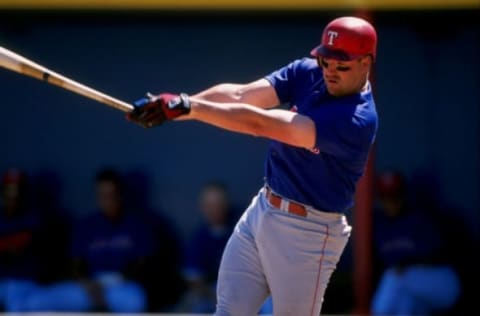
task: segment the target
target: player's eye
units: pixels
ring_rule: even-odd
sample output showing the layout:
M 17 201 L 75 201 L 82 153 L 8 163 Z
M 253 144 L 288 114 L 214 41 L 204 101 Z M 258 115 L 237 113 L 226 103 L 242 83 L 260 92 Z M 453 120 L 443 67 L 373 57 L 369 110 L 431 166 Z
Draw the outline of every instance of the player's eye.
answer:
M 324 58 L 320 58 L 319 61 L 322 68 L 328 68 L 328 64 L 325 60 Z
M 339 66 L 336 67 L 336 70 L 340 72 L 346 72 L 350 70 L 351 68 L 351 67 L 339 65 Z
M 338 65 L 334 68 L 338 71 L 341 72 L 346 72 L 350 70 L 351 68 L 352 67 L 342 65 Z M 321 58 L 320 60 L 320 64 L 322 67 L 323 68 L 328 68 L 329 64 L 329 63 L 326 62 L 324 58 Z

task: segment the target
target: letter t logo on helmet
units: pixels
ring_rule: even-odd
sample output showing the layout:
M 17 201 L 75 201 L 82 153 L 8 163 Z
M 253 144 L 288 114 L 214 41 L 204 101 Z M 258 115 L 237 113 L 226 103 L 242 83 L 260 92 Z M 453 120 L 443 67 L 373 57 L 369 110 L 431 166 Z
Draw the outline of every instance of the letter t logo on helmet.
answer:
M 334 38 L 338 37 L 338 33 L 334 31 L 328 31 L 327 36 L 328 34 L 329 39 L 328 41 L 328 45 L 331 46 L 333 45 L 333 42 Z
M 345 16 L 335 19 L 328 23 L 323 32 L 322 37 L 321 44 L 311 51 L 311 55 L 315 57 L 323 57 L 346 61 L 356 59 L 370 54 L 374 60 L 376 56 L 377 36 L 375 28 L 366 20 L 356 17 Z

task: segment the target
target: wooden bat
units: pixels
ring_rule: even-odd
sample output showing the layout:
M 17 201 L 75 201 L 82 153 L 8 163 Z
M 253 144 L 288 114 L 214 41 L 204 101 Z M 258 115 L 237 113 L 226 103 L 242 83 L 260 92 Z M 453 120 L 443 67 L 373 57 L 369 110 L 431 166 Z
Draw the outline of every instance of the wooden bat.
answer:
M 132 105 L 110 96 L 57 73 L 11 51 L 0 46 L 0 66 L 21 74 L 45 81 L 50 84 L 55 85 L 99 102 L 124 112 L 128 112 L 132 111 L 134 107 Z

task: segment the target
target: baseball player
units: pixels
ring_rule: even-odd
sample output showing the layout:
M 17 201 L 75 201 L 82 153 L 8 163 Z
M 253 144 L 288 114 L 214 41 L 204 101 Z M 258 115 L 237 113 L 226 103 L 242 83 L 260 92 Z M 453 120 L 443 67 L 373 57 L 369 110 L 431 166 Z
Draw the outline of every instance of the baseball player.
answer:
M 363 19 L 348 16 L 334 19 L 324 29 L 320 45 L 311 50 L 312 58 L 298 59 L 258 80 L 247 84 L 220 84 L 192 96 L 182 93 L 178 95 L 166 93 L 155 96 L 149 94 L 135 103 L 136 109 L 127 115 L 128 119 L 145 127 L 151 127 L 172 120 L 197 120 L 228 130 L 271 139 L 265 163 L 265 183 L 238 222 L 225 248 L 218 274 L 216 315 L 255 315 L 268 295 L 272 297 L 274 315 L 319 315 L 326 287 L 352 231 L 344 214 L 352 208 L 356 184 L 364 171 L 367 157 L 377 131 L 377 115 L 368 76 L 375 58 L 377 37 L 374 27 Z M 273 108 L 283 104 L 290 104 L 291 110 Z

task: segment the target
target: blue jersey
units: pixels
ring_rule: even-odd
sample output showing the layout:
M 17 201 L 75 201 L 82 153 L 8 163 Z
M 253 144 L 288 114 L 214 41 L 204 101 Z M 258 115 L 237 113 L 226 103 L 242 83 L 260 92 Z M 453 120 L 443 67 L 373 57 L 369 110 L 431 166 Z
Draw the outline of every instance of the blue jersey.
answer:
M 315 59 L 305 58 L 295 61 L 265 77 L 273 86 L 281 103 L 290 105 L 295 111 L 312 119 L 316 127 L 316 141 L 315 148 L 309 149 L 300 148 L 276 141 L 271 141 L 266 161 L 265 175 L 267 184 L 276 192 L 287 198 L 313 207 L 319 210 L 331 212 L 346 212 L 353 206 L 355 187 L 364 170 L 370 148 L 374 141 L 378 125 L 375 105 L 369 84 L 367 90 L 357 94 L 341 97 L 334 97 L 328 93 L 323 79 L 322 70 Z
M 155 241 L 153 233 L 148 225 L 142 219 L 139 215 L 133 212 L 125 213 L 117 222 L 110 221 L 102 212 L 98 211 L 79 222 L 74 232 L 71 252 L 73 257 L 81 258 L 85 260 L 93 277 L 106 272 L 123 272 L 131 263 L 142 259 L 153 254 Z
M 413 210 L 405 213 L 394 218 L 389 217 L 377 210 L 374 219 L 373 243 L 377 259 L 387 267 L 408 263 L 412 264 L 419 263 L 426 263 L 426 259 L 437 259 L 442 250 L 443 242 L 442 237 L 438 228 L 431 219 L 422 212 L 417 210 Z

